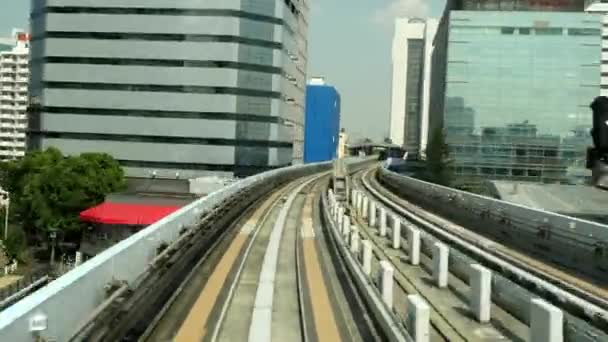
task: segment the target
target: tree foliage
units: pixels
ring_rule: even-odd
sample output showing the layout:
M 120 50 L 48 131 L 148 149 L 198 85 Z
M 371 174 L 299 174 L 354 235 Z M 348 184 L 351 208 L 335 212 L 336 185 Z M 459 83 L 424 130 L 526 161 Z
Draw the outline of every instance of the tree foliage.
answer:
M 441 129 L 437 129 L 432 132 L 426 151 L 426 169 L 423 178 L 428 181 L 441 185 L 450 186 L 454 178 L 452 164 L 449 155 L 449 149 L 445 139 L 445 134 Z
M 27 154 L 22 160 L 1 163 L 2 173 L 1 179 L 3 187 L 11 193 L 11 211 L 13 218 L 21 223 L 26 231 L 33 233 L 41 233 L 45 235 L 49 229 L 56 229 L 67 233 L 77 231 L 82 227 L 78 216 L 81 211 L 102 202 L 108 193 L 118 191 L 124 187 L 124 173 L 117 161 L 107 154 L 88 153 L 77 156 L 64 156 L 56 149 L 50 148 L 44 151 L 38 151 Z

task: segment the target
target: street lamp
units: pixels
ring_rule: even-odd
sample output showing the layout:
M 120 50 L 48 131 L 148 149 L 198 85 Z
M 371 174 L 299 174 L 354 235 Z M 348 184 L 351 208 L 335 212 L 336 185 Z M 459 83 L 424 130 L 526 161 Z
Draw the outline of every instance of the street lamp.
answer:
M 0 207 L 5 207 L 5 219 L 4 240 L 6 241 L 8 237 L 8 222 L 10 202 L 10 196 L 9 192 L 5 191 L 4 189 L 0 188 Z

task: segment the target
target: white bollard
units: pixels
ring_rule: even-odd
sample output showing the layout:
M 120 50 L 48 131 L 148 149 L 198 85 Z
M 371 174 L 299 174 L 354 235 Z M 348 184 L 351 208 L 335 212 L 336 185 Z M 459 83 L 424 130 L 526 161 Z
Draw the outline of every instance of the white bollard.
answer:
M 406 325 L 407 330 L 413 338 L 414 342 L 430 342 L 430 308 L 427 302 L 419 295 L 407 295 L 407 302 Z
M 437 286 L 441 288 L 447 287 L 448 283 L 448 268 L 449 248 L 444 243 L 436 242 L 433 246 L 432 254 L 433 268 L 433 277 Z
M 387 217 L 386 210 L 385 208 L 381 208 L 380 211 L 380 235 L 381 237 L 385 237 L 387 234 Z
M 371 270 L 372 253 L 372 245 L 371 241 L 367 240 L 363 240 L 361 243 L 362 247 L 361 252 L 361 256 L 363 272 L 368 276 L 372 275 L 371 274 Z
M 357 213 L 360 217 L 362 214 L 363 196 L 364 195 L 360 192 L 358 192 L 357 205 L 356 204 Z
M 77 250 L 75 257 L 75 266 L 77 266 L 81 265 L 83 261 L 82 252 L 78 251 Z
M 344 218 L 344 209 L 341 205 L 338 210 L 338 218 L 336 224 L 337 222 L 337 228 L 338 226 L 341 230 L 343 220 Z
M 530 331 L 530 341 L 537 342 L 563 342 L 563 312 L 558 308 L 538 298 L 531 300 Z
M 370 200 L 369 205 L 369 223 L 370 227 L 375 227 L 376 225 L 377 212 L 376 211 L 376 203 L 372 200 Z
M 355 229 L 354 228 L 351 232 L 350 251 L 356 256 L 359 252 L 359 243 L 360 237 L 358 231 Z
M 394 270 L 391 263 L 383 259 L 380 263 L 380 291 L 382 295 L 383 300 L 391 311 L 393 307 L 393 284 Z
M 357 191 L 354 189 L 352 189 L 351 192 L 351 206 L 354 208 L 356 204 L 356 199 Z
M 420 264 L 420 251 L 421 245 L 420 230 L 413 228 L 408 228 L 408 246 L 409 250 L 410 264 L 415 266 Z
M 343 236 L 344 235 L 346 230 L 350 228 L 350 217 L 346 215 L 345 214 L 342 221 L 342 225 L 340 228 L 340 232 Z
M 369 201 L 369 198 L 366 196 L 363 197 L 362 210 L 362 217 L 365 219 L 369 218 L 368 217 Z
M 470 286 L 470 307 L 478 321 L 482 323 L 486 323 L 490 321 L 491 315 L 491 296 L 492 274 L 490 270 L 478 264 L 473 264 L 470 268 L 470 276 L 469 280 Z
M 346 226 L 346 225 L 344 226 L 343 237 L 344 241 L 346 245 L 348 245 L 350 241 L 350 233 L 352 228 L 350 227 L 356 227 L 354 226 Z
M 395 249 L 399 249 L 401 245 L 401 222 L 398 217 L 394 216 L 393 219 L 393 232 L 392 230 L 393 236 L 392 247 Z

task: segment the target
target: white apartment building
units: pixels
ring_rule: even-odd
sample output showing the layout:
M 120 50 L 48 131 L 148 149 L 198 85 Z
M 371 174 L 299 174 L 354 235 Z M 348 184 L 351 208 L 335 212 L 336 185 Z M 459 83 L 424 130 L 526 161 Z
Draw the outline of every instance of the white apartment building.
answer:
M 429 107 L 430 99 L 431 61 L 433 49 L 433 42 L 438 26 L 438 19 L 398 18 L 395 24 L 395 32 L 392 50 L 392 61 L 393 69 L 390 123 L 390 137 L 393 143 L 404 147 L 409 151 L 414 152 L 425 151 L 428 138 Z
M 0 51 L 0 160 L 9 160 L 23 157 L 25 153 L 25 145 L 27 121 L 27 115 L 26 111 L 28 103 L 29 63 L 29 35 L 20 30 L 13 30 L 13 48 L 6 51 Z

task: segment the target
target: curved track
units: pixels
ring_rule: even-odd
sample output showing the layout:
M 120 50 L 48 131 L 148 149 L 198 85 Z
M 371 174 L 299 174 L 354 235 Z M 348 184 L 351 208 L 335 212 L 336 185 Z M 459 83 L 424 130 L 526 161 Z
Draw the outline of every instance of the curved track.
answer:
M 412 223 L 436 238 L 452 245 L 458 246 L 455 241 L 474 246 L 473 248 L 463 249 L 463 252 L 501 274 L 505 274 L 510 280 L 543 298 L 563 305 L 563 295 L 574 300 L 565 303 L 565 310 L 603 331 L 606 327 L 606 319 L 605 312 L 608 295 L 605 288 L 598 286 L 576 277 L 539 260 L 534 257 L 520 253 L 454 223 L 432 214 L 400 197 L 385 188 L 378 182 L 372 169 L 357 174 L 354 178 L 355 188 L 361 189 L 400 217 Z M 531 278 L 540 279 L 558 292 L 554 292 L 546 287 L 533 284 L 519 274 L 510 274 L 510 268 L 520 269 L 530 274 Z M 509 268 L 487 262 L 484 255 L 490 255 L 509 265 Z M 554 284 L 568 284 L 559 288 Z M 476 250 L 481 251 L 483 255 L 476 255 Z
M 327 241 L 320 210 L 320 195 L 328 187 L 329 173 L 297 179 L 282 185 L 278 184 L 270 193 L 255 200 L 248 199 L 257 189 L 250 189 L 248 194 L 237 196 L 208 215 L 211 224 L 200 224 L 216 234 L 184 233 L 178 242 L 181 247 L 168 248 L 171 262 L 150 270 L 141 282 L 130 288 L 124 287 L 113 296 L 111 303 L 99 311 L 92 326 L 78 335 L 88 341 L 271 341 L 363 341 L 383 339 L 372 320 L 366 319 L 366 309 L 347 272 Z M 180 259 L 185 255 L 192 255 L 187 259 Z

